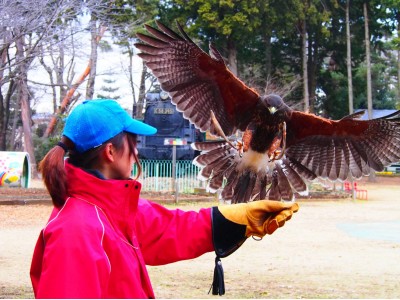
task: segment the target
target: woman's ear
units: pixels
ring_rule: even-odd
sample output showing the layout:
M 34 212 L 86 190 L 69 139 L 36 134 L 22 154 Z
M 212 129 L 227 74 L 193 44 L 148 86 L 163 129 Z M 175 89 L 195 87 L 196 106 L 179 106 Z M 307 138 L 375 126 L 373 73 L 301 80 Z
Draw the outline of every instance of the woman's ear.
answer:
M 115 158 L 115 149 L 112 143 L 107 143 L 105 147 L 104 148 L 103 154 L 105 159 L 110 162 L 114 162 Z

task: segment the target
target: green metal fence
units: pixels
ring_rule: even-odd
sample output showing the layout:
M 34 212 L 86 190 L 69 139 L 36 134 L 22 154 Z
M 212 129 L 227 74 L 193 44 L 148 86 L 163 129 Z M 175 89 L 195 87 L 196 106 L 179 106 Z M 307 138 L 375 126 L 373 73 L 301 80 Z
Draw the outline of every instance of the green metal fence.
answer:
M 205 187 L 205 183 L 197 179 L 199 169 L 197 166 L 193 165 L 191 160 L 176 161 L 175 172 L 175 178 L 172 176 L 173 172 L 173 162 L 168 160 L 141 160 L 142 172 L 141 176 L 139 178 L 140 183 L 141 181 L 143 191 L 174 191 L 178 188 L 179 193 L 193 193 L 195 188 L 200 188 Z M 137 168 L 135 164 L 133 175 L 134 177 L 137 172 Z

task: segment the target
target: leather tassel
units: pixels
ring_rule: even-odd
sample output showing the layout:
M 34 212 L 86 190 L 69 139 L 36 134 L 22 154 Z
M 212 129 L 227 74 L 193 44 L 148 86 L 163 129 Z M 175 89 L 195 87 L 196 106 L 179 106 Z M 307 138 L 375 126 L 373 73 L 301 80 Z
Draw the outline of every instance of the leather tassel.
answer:
M 209 294 L 212 289 L 212 294 L 215 295 L 219 295 L 221 296 L 225 294 L 224 274 L 223 271 L 222 263 L 219 256 L 217 256 L 215 260 L 215 267 L 214 271 L 213 282 L 209 291 Z

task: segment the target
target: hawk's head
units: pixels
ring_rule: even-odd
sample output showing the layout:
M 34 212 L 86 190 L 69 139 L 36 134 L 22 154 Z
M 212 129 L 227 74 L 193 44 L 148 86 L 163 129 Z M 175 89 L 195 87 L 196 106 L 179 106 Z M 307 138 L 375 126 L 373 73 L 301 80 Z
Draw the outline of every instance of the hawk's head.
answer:
M 261 101 L 266 108 L 273 114 L 278 111 L 282 110 L 285 111 L 288 107 L 283 101 L 281 97 L 275 94 L 268 94 L 270 95 L 261 96 Z

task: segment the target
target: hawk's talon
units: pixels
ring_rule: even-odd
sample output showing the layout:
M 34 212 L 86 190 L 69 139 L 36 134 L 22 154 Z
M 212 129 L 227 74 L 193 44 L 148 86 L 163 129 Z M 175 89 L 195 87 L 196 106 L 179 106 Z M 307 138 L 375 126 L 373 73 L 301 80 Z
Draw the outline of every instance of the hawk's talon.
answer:
M 238 152 L 240 157 L 242 157 L 243 153 L 244 145 L 244 143 L 240 141 L 237 141 L 237 144 L 236 149 Z
M 281 152 L 274 158 L 274 160 L 278 160 L 282 158 L 286 149 L 286 122 L 283 122 L 282 125 L 282 138 L 281 143 L 282 147 L 281 150 L 277 150 L 273 153 L 277 154 L 275 153 L 279 151 Z

